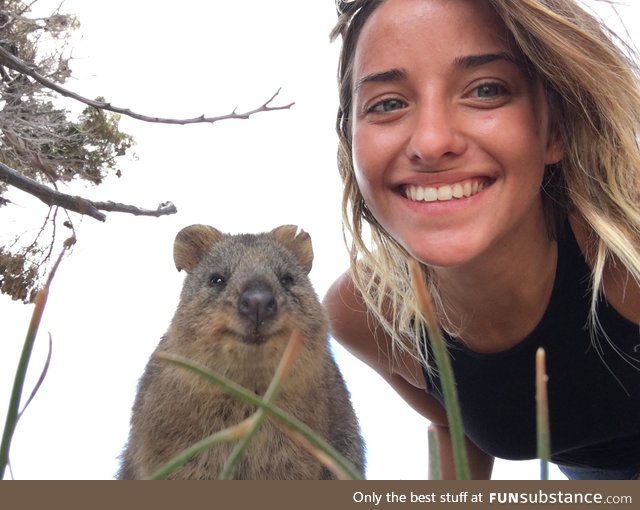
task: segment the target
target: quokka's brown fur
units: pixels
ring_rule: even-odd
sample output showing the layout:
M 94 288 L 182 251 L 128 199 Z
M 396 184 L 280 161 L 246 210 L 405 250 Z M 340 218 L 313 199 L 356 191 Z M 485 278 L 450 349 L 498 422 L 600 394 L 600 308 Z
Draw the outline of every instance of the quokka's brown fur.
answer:
M 328 320 L 308 277 L 314 257 L 309 234 L 289 224 L 262 234 L 228 235 L 206 225 L 192 225 L 179 232 L 174 243 L 174 258 L 177 268 L 187 273 L 178 306 L 168 330 L 156 349 L 186 357 L 219 373 L 261 396 L 267 388 L 294 329 L 299 329 L 303 338 L 302 347 L 275 403 L 303 422 L 330 443 L 363 473 L 364 469 L 363 443 L 348 391 L 328 346 Z M 185 370 L 152 356 L 140 381 L 132 413 L 130 436 L 123 454 L 118 479 L 144 479 L 181 451 L 215 432 L 236 424 L 250 416 L 255 409 Z M 234 474 L 237 479 L 333 479 L 332 474 L 303 449 L 294 443 L 268 418 L 259 430 Z M 216 479 L 221 471 L 235 443 L 225 443 L 216 446 L 190 461 L 170 476 L 176 479 Z

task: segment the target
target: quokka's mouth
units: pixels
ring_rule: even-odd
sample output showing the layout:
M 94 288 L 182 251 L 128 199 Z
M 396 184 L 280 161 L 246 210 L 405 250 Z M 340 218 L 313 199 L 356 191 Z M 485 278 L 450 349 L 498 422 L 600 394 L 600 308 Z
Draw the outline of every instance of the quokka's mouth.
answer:
M 262 345 L 269 341 L 270 337 L 269 335 L 265 335 L 258 331 L 240 337 L 242 342 L 249 345 Z
M 270 342 L 275 341 L 279 343 L 282 338 L 290 338 L 292 329 L 289 324 L 272 324 L 263 324 L 257 327 L 252 328 L 239 336 L 239 340 L 244 344 L 258 346 L 267 344 Z

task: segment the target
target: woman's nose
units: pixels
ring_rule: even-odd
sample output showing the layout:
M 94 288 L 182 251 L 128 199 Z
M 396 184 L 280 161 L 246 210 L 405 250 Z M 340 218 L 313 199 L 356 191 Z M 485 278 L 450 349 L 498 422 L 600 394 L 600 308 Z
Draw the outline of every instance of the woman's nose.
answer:
M 427 105 L 416 108 L 412 125 L 412 130 L 406 148 L 407 156 L 413 161 L 428 168 L 435 168 L 446 160 L 462 154 L 466 148 L 466 140 L 458 124 L 458 120 L 453 109 L 447 103 L 434 101 Z

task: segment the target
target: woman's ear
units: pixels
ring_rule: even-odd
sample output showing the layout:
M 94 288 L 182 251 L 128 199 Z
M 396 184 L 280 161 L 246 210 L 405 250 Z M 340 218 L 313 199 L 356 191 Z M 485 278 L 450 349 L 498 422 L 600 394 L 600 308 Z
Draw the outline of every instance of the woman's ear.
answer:
M 547 144 L 545 163 L 547 165 L 552 165 L 560 163 L 564 156 L 564 150 L 563 145 L 557 136 L 551 136 Z

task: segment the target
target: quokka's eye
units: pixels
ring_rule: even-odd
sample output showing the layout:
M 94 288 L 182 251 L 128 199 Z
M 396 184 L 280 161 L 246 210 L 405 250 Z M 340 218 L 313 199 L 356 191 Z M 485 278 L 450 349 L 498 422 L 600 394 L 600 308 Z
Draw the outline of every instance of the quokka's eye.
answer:
M 226 283 L 226 281 L 225 277 L 220 274 L 216 273 L 214 273 L 209 276 L 209 278 L 208 282 L 210 286 L 215 288 L 219 288 L 219 289 L 224 287 Z
M 282 276 L 281 275 L 280 281 L 281 285 L 286 288 L 290 288 L 294 283 L 294 281 L 295 281 L 293 277 L 290 273 L 287 273 Z

